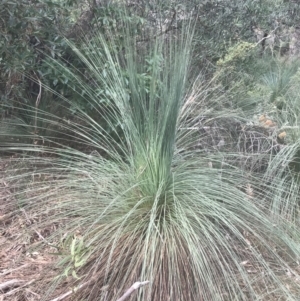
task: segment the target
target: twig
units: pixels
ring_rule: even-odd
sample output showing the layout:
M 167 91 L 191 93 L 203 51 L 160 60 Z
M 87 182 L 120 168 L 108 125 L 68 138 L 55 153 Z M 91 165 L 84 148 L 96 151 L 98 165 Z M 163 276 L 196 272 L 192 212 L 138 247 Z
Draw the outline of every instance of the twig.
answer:
M 15 287 L 21 285 L 21 283 L 26 282 L 23 280 L 14 279 L 10 280 L 0 284 L 0 291 L 10 287 Z
M 25 290 L 33 295 L 37 296 L 40 300 L 40 295 L 32 291 L 28 288 L 25 289 Z
M 168 26 L 165 30 L 160 32 L 160 33 L 155 35 L 152 37 L 147 38 L 139 40 L 136 41 L 138 42 L 145 42 L 155 39 L 160 36 L 161 36 L 174 29 L 177 29 L 177 27 L 172 27 L 174 21 L 175 21 L 177 13 L 175 9 L 173 11 L 173 15 L 170 22 Z
M 74 289 L 69 291 L 68 292 L 57 297 L 49 301 L 58 301 L 62 300 L 67 297 L 73 293 L 74 293 Z M 76 291 L 77 291 L 81 289 L 91 283 L 94 279 L 95 278 L 93 278 L 88 281 L 82 284 L 77 287 L 76 286 Z
M 259 44 L 268 39 L 269 39 L 271 34 L 275 32 L 278 27 L 278 25 L 276 28 L 269 33 L 268 34 L 266 37 L 264 37 L 255 44 L 255 46 L 259 45 Z
M 149 281 L 145 281 L 143 282 L 137 282 L 132 285 L 124 294 L 122 297 L 117 300 L 118 301 L 123 301 L 128 297 L 129 297 L 131 293 L 142 286 L 143 286 L 149 283 Z M 70 291 L 51 300 L 49 301 L 60 301 L 67 297 L 73 293 L 74 293 L 74 290 L 70 290 Z M 92 279 L 82 284 L 77 287 L 76 290 L 77 291 L 81 289 L 91 283 L 94 279 Z
M 31 284 L 36 280 L 34 279 L 17 288 L 11 291 L 6 293 L 5 295 L 4 293 L 4 296 L 8 296 L 12 295 L 21 289 Z
M 36 101 L 35 106 L 35 110 L 34 127 L 34 135 L 37 135 L 37 120 L 38 108 L 40 103 L 42 90 L 42 85 L 40 80 L 37 76 L 37 80 L 39 85 L 39 91 Z M 36 136 L 34 139 L 34 146 L 37 143 Z
M 32 225 L 31 227 L 41 240 L 43 240 L 45 244 L 46 244 L 51 247 L 53 247 L 57 249 L 58 249 L 58 247 L 52 244 L 45 239 Z M 24 214 L 26 219 L 29 223 L 30 225 L 31 223 L 31 222 L 24 208 L 21 209 L 21 210 Z
M 13 212 L 0 216 L 0 222 L 4 222 L 8 219 L 13 216 Z
M 5 275 L 10 274 L 10 273 L 15 271 L 26 267 L 27 266 L 29 265 L 27 264 L 25 264 L 21 266 L 14 269 L 12 269 L 5 271 L 0 274 L 0 276 L 4 276 Z
M 58 301 L 62 300 L 73 293 L 75 291 L 72 290 L 70 291 L 69 291 L 66 293 L 62 295 L 58 296 L 58 297 L 51 300 L 49 301 Z
M 149 283 L 149 281 L 145 281 L 141 282 L 137 282 L 132 285 L 125 293 L 121 298 L 117 299 L 117 301 L 122 301 L 129 297 L 132 293 L 132 292 L 136 290 L 142 286 L 143 286 Z

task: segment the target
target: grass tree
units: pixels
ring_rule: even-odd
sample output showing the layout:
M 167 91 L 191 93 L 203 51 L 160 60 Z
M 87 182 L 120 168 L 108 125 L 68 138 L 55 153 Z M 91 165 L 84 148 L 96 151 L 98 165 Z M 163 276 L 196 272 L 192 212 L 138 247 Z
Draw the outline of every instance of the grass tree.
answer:
M 299 247 L 289 235 L 287 227 L 281 227 L 285 219 L 278 217 L 275 228 L 270 212 L 270 195 L 262 193 L 262 187 L 268 183 L 262 178 L 246 175 L 245 171 L 228 163 L 225 158 L 237 155 L 227 152 L 208 153 L 201 148 L 201 135 L 198 135 L 200 118 L 204 119 L 210 114 L 208 88 L 189 76 L 192 30 L 190 26 L 183 26 L 182 31 L 175 36 L 171 34 L 157 37 L 147 43 L 139 42 L 133 37 L 130 25 L 124 21 L 124 43 L 121 47 L 97 34 L 92 41 L 86 41 L 84 48 L 79 49 L 70 43 L 73 50 L 86 66 L 88 80 L 83 82 L 76 72 L 66 69 L 80 91 L 84 91 L 85 99 L 99 115 L 99 119 L 91 118 L 81 107 L 77 108 L 76 118 L 65 119 L 39 110 L 34 117 L 57 126 L 55 131 L 66 131 L 64 139 L 75 140 L 86 148 L 82 151 L 71 147 L 60 141 L 52 141 L 52 134 L 42 137 L 35 134 L 35 143 L 6 142 L 2 149 L 23 151 L 22 159 L 18 158 L 18 172 L 11 171 L 9 181 L 20 209 L 30 213 L 36 222 L 34 226 L 42 230 L 52 225 L 53 233 L 46 239 L 62 251 L 63 274 L 56 281 L 63 280 L 65 275 L 72 275 L 75 300 L 114 300 L 136 281 L 150 281 L 133 298 L 137 300 L 221 300 L 261 300 L 272 297 L 278 300 L 295 300 L 298 290 L 296 282 L 294 290 L 287 288 L 285 278 L 279 271 L 290 269 L 299 254 Z M 257 187 L 257 193 L 253 195 L 246 190 L 247 184 Z M 73 101 L 61 98 L 66 110 Z M 102 125 L 102 119 L 110 126 L 110 133 Z M 63 246 L 58 246 L 59 238 L 63 241 Z

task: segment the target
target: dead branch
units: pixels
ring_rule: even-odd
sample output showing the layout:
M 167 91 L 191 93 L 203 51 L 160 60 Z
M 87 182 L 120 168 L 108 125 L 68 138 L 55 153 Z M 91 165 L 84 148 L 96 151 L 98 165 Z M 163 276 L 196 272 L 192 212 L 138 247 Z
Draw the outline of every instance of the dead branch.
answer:
M 132 292 L 136 290 L 142 286 L 143 286 L 149 283 L 149 281 L 145 281 L 141 282 L 137 282 L 132 285 L 124 294 L 121 298 L 117 299 L 117 301 L 123 301 L 127 298 L 132 294 Z
M 73 293 L 74 293 L 74 289 L 69 291 L 68 292 L 57 297 L 49 301 L 58 301 L 62 300 L 67 297 Z M 76 291 L 77 291 L 85 287 L 91 283 L 93 280 L 94 282 L 94 278 L 93 278 L 88 281 L 82 284 L 77 287 L 76 286 Z
M 276 28 L 269 33 L 268 34 L 268 35 L 264 37 L 257 41 L 258 42 L 254 45 L 256 46 L 260 44 L 271 37 L 271 33 L 272 34 L 277 30 L 278 26 Z
M 24 290 L 32 294 L 33 295 L 34 295 L 40 299 L 40 295 L 32 291 L 28 288 L 27 288 Z
M 40 103 L 42 91 L 42 85 L 40 80 L 37 76 L 37 80 L 39 85 L 39 91 L 36 101 L 35 106 L 35 110 L 34 127 L 34 135 L 35 135 L 37 135 L 38 131 L 37 126 L 38 112 L 38 108 Z M 38 143 L 37 142 L 36 137 L 34 136 L 34 144 Z
M 132 294 L 132 292 L 145 285 L 149 283 L 149 281 L 144 281 L 142 282 L 137 282 L 132 285 L 124 294 L 121 298 L 117 299 L 117 301 L 123 301 Z M 60 301 L 74 293 L 74 290 L 71 290 L 66 293 L 59 296 L 49 301 Z M 77 291 L 81 289 L 91 283 L 94 279 L 92 279 L 80 285 L 76 288 L 76 292 Z
M 11 280 L 10 280 L 0 284 L 0 291 L 8 288 L 13 287 L 19 286 L 26 281 L 23 280 L 13 279 Z
M 0 222 L 4 222 L 8 219 L 13 216 L 13 212 L 0 216 Z
M 45 244 L 46 244 L 51 247 L 53 247 L 57 249 L 58 249 L 58 247 L 48 242 L 33 226 L 31 226 L 34 231 L 38 236 L 39 238 L 45 242 Z M 30 225 L 31 223 L 31 222 L 24 208 L 20 210 L 24 213 L 26 219 L 29 223 Z
M 17 267 L 18 268 L 8 270 L 1 273 L 0 276 L 3 276 L 11 273 L 20 269 L 22 269 L 28 266 L 28 264 L 24 264 L 24 265 Z
M 35 280 L 34 278 L 33 280 L 32 280 L 17 288 L 11 291 L 6 293 L 6 294 L 3 295 L 5 296 L 9 296 L 14 294 L 18 291 L 31 284 L 36 281 Z
M 176 18 L 177 13 L 175 9 L 174 8 L 173 15 L 170 22 L 168 26 L 165 30 L 160 32 L 160 33 L 157 34 L 152 37 L 144 38 L 146 39 L 137 40 L 137 42 L 146 42 L 151 40 L 151 39 L 153 40 L 169 32 L 170 31 L 175 29 L 175 30 L 179 28 L 173 26 L 173 24 Z

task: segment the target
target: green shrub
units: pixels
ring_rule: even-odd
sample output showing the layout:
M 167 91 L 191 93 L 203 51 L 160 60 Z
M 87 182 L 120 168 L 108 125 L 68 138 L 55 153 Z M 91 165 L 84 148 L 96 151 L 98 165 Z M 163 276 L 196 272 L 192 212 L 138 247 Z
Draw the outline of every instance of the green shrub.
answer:
M 68 129 L 73 131 L 73 137 L 93 152 L 78 151 L 74 148 L 26 144 L 7 144 L 3 149 L 28 151 L 18 175 L 12 175 L 7 181 L 15 191 L 15 198 L 21 202 L 24 210 L 30 211 L 40 230 L 54 223 L 58 226 L 48 239 L 55 243 L 66 233 L 72 236 L 79 232 L 82 237 L 79 244 L 70 242 L 71 254 L 65 254 L 63 272 L 73 271 L 72 285 L 75 291 L 74 300 L 109 300 L 119 295 L 134 282 L 147 280 L 151 283 L 137 294 L 136 300 L 257 300 L 263 296 L 294 300 L 298 294 L 287 289 L 284 279 L 277 270 L 289 268 L 299 255 L 299 248 L 290 236 L 291 229 L 283 227 L 284 219 L 279 214 L 275 228 L 270 213 L 270 200 L 260 191 L 268 186 L 261 177 L 254 178 L 225 160 L 237 154 L 221 150 L 211 154 L 198 147 L 202 137 L 197 138 L 197 131 L 202 128 L 200 121 L 208 117 L 211 112 L 205 96 L 208 92 L 195 80 L 190 87 L 187 82 L 190 60 L 193 31 L 189 23 L 176 38 L 169 34 L 156 37 L 147 49 L 148 55 L 140 51 L 140 46 L 132 35 L 130 24 L 125 22 L 124 31 L 125 41 L 121 51 L 99 34 L 92 45 L 86 40 L 88 46 L 84 52 L 72 43 L 68 44 L 85 64 L 94 85 L 89 85 L 69 69 L 64 69 L 77 88 L 85 91 L 84 97 L 95 110 L 101 111 L 97 87 L 105 90 L 101 96 L 109 105 L 103 117 L 111 127 L 111 134 L 98 122 L 77 105 L 77 120 L 69 120 Z M 260 189 L 255 196 L 246 189 L 250 187 Z M 42 115 L 44 123 L 51 122 L 47 115 Z M 79 245 L 80 257 L 76 256 L 74 248 Z M 78 279 L 87 285 L 80 289 Z

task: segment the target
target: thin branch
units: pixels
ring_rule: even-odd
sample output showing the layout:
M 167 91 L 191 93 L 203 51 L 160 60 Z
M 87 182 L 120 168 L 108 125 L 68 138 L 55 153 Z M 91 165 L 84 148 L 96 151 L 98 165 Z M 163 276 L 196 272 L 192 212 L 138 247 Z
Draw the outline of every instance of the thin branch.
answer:
M 23 280 L 13 279 L 11 280 L 10 280 L 0 284 L 0 291 L 11 287 L 15 287 L 20 285 L 26 281 Z
M 35 107 L 35 112 L 34 129 L 34 133 L 37 134 L 37 113 L 41 98 L 42 89 L 42 85 L 40 80 L 37 76 L 37 80 L 39 85 L 39 92 L 36 100 Z
M 13 216 L 14 212 L 13 212 L 0 216 L 0 222 L 3 223 L 8 219 Z
M 132 292 L 136 290 L 142 286 L 143 286 L 149 283 L 149 281 L 145 281 L 141 282 L 137 282 L 132 285 L 124 294 L 121 298 L 117 299 L 117 301 L 123 301 L 127 298 L 132 294 Z
M 170 22 L 168 26 L 165 30 L 160 32 L 159 34 L 155 35 L 152 37 L 144 38 L 146 39 L 137 40 L 137 42 L 144 42 L 152 40 L 157 38 L 158 37 L 163 35 L 172 30 L 177 29 L 179 28 L 175 27 L 172 26 L 176 18 L 177 12 L 174 8 L 173 12 L 173 15 Z
M 35 283 L 35 279 L 32 279 L 32 280 L 17 288 L 11 291 L 6 293 L 6 294 L 3 295 L 5 296 L 9 296 L 14 294 L 25 287 L 33 283 L 34 281 Z M 31 292 L 34 294 L 36 293 Z
M 270 38 L 272 33 L 273 33 L 277 30 L 278 26 L 276 28 L 269 33 L 268 34 L 266 37 L 264 37 L 255 44 L 255 46 L 259 45 L 261 43 L 266 40 Z
M 46 244 L 51 247 L 53 247 L 57 249 L 59 249 L 58 247 L 52 244 L 45 239 L 33 226 L 32 224 L 31 227 L 41 240 L 45 242 L 45 244 Z M 24 208 L 23 208 L 19 211 L 22 211 L 24 214 L 26 219 L 29 223 L 30 225 L 31 223 L 31 222 Z
M 64 294 L 61 295 L 49 301 L 58 301 L 62 300 L 67 297 L 73 293 L 74 293 L 74 289 L 73 289 L 69 291 Z M 77 287 L 76 286 L 76 291 L 77 291 L 85 287 L 91 283 L 94 279 L 95 278 L 93 278 L 88 281 L 82 284 Z
M 24 264 L 24 265 L 17 267 L 18 268 L 8 270 L 1 273 L 0 276 L 3 276 L 11 273 L 20 269 L 22 269 L 28 266 L 28 264 Z
M 141 282 L 137 282 L 132 285 L 124 294 L 121 298 L 117 299 L 117 301 L 123 301 L 127 298 L 132 294 L 132 292 L 145 285 L 149 283 L 149 281 L 145 281 Z M 49 301 L 60 301 L 71 295 L 73 292 L 74 294 L 74 290 L 71 290 Z M 77 291 L 83 288 L 92 282 L 95 279 L 92 279 L 80 285 L 76 288 L 76 292 Z

